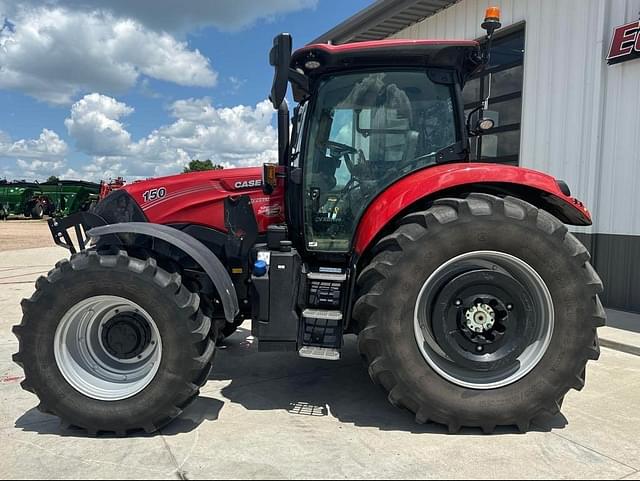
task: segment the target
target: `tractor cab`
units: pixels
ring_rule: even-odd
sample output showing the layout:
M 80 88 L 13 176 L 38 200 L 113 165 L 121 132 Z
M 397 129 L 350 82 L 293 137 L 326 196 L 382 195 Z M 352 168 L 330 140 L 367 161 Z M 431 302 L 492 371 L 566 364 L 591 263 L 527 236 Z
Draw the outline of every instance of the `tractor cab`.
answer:
M 488 54 L 476 41 L 390 40 L 340 45 L 319 44 L 307 46 L 291 54 L 291 38 L 287 33 L 275 37 L 269 60 L 276 70 L 270 99 L 279 113 L 280 149 L 280 166 L 288 180 L 287 201 L 290 233 L 298 249 L 305 253 L 348 254 L 352 252 L 358 221 L 373 199 L 398 180 L 418 170 L 439 164 L 469 161 L 469 136 L 461 92 L 466 80 L 485 63 Z M 289 117 L 285 94 L 289 81 L 293 88 L 293 96 L 298 105 L 294 110 L 293 133 L 289 136 Z
M 308 81 L 308 90 L 294 83 L 294 94 L 300 105 L 294 118 L 294 142 L 289 160 L 291 169 L 301 169 L 301 188 L 295 195 L 303 194 L 296 204 L 303 210 L 297 214 L 302 219 L 304 248 L 310 252 L 346 253 L 350 251 L 358 220 L 372 199 L 400 178 L 420 169 L 440 163 L 468 161 L 468 144 L 461 97 L 461 88 L 466 77 L 478 66 L 479 46 L 476 42 L 404 41 L 382 41 L 342 46 L 318 45 L 304 48 L 293 55 L 291 65 L 296 72 L 303 72 Z

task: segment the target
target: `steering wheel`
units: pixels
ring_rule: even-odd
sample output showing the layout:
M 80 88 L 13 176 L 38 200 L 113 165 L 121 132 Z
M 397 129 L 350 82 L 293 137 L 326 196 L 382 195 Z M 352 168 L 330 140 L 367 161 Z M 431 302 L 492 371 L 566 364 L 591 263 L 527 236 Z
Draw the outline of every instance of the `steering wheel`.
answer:
M 362 162 L 366 160 L 362 149 L 357 149 L 351 146 L 337 142 L 333 141 L 328 141 L 326 145 L 330 152 L 331 157 L 344 158 L 346 166 L 351 174 L 354 175 L 355 171 L 355 165 L 352 158 L 349 154 L 358 155 L 359 157 L 359 161 Z

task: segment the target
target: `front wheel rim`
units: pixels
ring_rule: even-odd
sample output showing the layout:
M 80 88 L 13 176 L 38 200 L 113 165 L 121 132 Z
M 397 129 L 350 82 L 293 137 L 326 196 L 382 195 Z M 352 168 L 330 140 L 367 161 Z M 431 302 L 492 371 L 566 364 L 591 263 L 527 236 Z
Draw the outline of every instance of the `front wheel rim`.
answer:
M 154 379 L 159 369 L 162 356 L 162 344 L 160 334 L 156 324 L 148 313 L 133 301 L 117 296 L 97 296 L 83 300 L 72 307 L 61 319 L 57 328 L 54 343 L 54 353 L 57 366 L 66 381 L 76 390 L 87 397 L 102 401 L 118 401 L 130 398 L 144 390 Z
M 419 292 L 414 312 L 414 332 L 419 349 L 426 362 L 442 377 L 448 381 L 468 389 L 485 390 L 502 388 L 521 380 L 539 364 L 549 347 L 554 329 L 554 308 L 550 292 L 541 276 L 525 261 L 509 254 L 495 251 L 475 251 L 460 255 L 447 261 L 428 277 Z

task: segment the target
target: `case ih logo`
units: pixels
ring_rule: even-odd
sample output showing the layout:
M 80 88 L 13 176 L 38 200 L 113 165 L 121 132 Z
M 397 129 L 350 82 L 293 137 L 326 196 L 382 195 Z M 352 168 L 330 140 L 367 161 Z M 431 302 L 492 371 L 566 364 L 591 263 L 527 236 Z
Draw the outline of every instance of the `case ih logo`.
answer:
M 262 186 L 262 182 L 261 178 L 256 180 L 251 180 L 239 181 L 235 182 L 234 187 L 236 189 L 240 189 L 253 188 Z
M 609 54 L 607 58 L 608 63 L 611 65 L 627 61 L 636 58 L 640 58 L 640 21 L 635 21 L 616 28 L 614 34 Z

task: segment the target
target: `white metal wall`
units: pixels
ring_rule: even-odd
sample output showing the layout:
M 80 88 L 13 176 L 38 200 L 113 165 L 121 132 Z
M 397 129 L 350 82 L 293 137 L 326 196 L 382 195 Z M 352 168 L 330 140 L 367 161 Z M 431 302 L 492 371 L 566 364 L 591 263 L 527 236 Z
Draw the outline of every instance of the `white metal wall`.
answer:
M 396 34 L 396 38 L 419 38 L 474 39 L 484 35 L 480 25 L 487 5 L 501 5 L 504 27 L 526 20 L 526 41 L 521 150 L 521 165 L 548 172 L 568 182 L 575 195 L 583 199 L 594 213 L 595 225 L 589 232 L 640 235 L 640 59 L 609 67 L 605 60 L 615 27 L 632 21 L 640 16 L 640 0 L 462 0 L 451 7 Z

